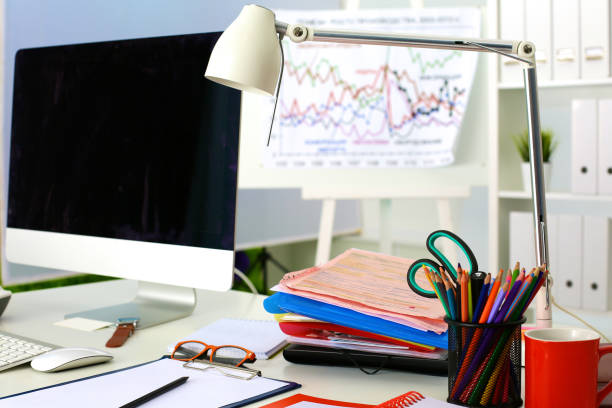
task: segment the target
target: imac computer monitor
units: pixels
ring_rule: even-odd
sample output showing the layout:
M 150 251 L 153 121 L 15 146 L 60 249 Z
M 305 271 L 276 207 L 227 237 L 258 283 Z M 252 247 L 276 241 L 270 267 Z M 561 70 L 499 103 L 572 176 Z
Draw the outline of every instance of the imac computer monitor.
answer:
M 6 241 L 6 257 L 9 262 L 77 272 L 114 276 L 140 281 L 139 290 L 133 302 L 90 312 L 84 316 L 108 321 L 121 317 L 140 317 L 142 327 L 190 314 L 195 304 L 195 288 L 229 290 L 233 275 L 240 105 L 240 92 L 204 79 L 204 74 L 210 54 L 220 33 L 184 35 L 23 49 L 16 54 L 12 112 Z

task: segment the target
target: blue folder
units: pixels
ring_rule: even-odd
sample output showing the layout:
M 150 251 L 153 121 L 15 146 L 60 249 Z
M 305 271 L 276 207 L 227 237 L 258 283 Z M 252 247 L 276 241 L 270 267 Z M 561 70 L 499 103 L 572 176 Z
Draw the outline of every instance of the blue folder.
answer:
M 437 334 L 433 332 L 420 330 L 404 325 L 365 314 L 346 308 L 282 292 L 278 292 L 264 300 L 264 308 L 270 313 L 276 314 L 289 312 L 336 324 L 391 337 L 446 349 L 448 345 L 447 333 Z

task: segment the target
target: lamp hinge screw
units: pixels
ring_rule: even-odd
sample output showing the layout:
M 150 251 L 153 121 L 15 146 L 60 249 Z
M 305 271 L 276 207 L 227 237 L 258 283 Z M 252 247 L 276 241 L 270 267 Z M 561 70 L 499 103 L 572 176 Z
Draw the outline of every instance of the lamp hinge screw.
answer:
M 530 44 L 526 44 L 523 46 L 523 50 L 525 54 L 531 54 L 533 50 L 532 46 Z
M 300 27 L 295 27 L 293 31 L 293 33 L 296 37 L 300 37 L 302 36 L 304 32 L 302 28 Z

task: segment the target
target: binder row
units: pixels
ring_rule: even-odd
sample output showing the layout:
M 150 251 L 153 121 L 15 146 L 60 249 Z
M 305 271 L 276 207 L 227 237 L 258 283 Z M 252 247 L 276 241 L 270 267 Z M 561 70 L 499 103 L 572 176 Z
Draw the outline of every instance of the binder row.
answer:
M 612 99 L 578 99 L 572 100 L 571 109 L 572 114 L 571 137 L 571 184 L 572 192 L 582 194 L 593 194 L 612 195 Z
M 610 218 L 603 216 L 568 214 L 549 214 L 547 218 L 549 236 L 548 240 L 551 266 L 550 273 L 553 280 L 552 293 L 558 303 L 568 307 L 604 311 L 612 309 L 612 285 L 610 281 L 612 265 L 612 231 Z M 518 259 L 525 260 L 526 264 L 535 264 L 535 256 L 532 245 L 534 241 L 532 214 L 525 212 L 510 212 L 510 261 Z
M 519 40 L 525 39 L 533 42 L 536 46 L 536 58 L 538 78 L 540 81 L 589 79 L 601 79 L 610 76 L 610 40 L 609 36 L 610 12 L 610 0 L 539 0 L 535 1 L 519 0 L 500 0 L 499 6 L 500 24 L 500 39 Z M 502 83 L 522 83 L 522 70 L 517 62 L 503 57 L 500 61 L 500 77 Z

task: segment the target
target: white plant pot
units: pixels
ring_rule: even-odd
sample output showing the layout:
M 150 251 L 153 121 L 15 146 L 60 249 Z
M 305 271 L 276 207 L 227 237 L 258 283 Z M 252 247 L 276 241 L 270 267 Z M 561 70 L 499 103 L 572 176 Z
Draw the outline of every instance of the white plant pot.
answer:
M 522 162 L 521 165 L 522 170 L 523 188 L 526 191 L 531 192 L 531 181 L 530 162 Z M 544 183 L 547 191 L 549 188 L 550 181 L 551 175 L 551 164 L 548 162 L 543 162 Z

